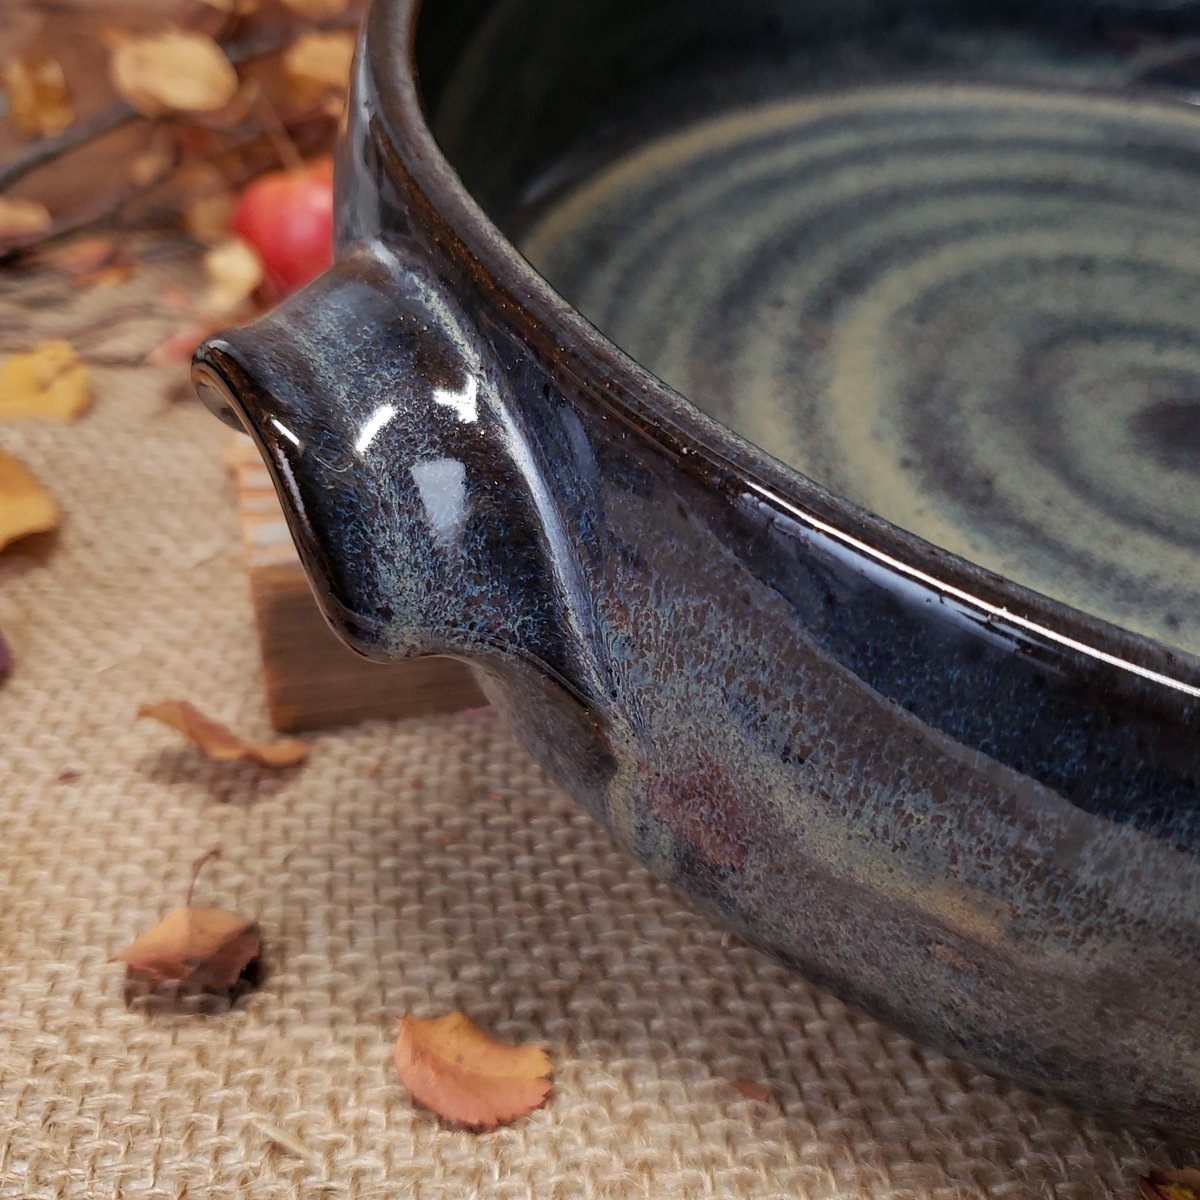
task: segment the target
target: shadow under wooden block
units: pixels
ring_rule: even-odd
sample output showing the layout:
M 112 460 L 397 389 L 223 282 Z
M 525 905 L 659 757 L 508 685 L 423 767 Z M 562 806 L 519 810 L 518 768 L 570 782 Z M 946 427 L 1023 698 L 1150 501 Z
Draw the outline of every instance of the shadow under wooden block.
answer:
M 366 661 L 343 645 L 325 623 L 308 586 L 267 471 L 249 438 L 239 436 L 229 456 L 236 483 L 271 724 L 279 731 L 288 732 L 347 724 L 373 718 L 392 719 L 458 711 L 487 704 L 467 666 L 454 660 L 429 657 L 389 666 Z

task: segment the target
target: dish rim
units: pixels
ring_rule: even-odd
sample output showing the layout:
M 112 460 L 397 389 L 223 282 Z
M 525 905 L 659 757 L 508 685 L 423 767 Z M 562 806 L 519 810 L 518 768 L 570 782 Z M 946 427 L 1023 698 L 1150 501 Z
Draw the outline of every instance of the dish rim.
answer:
M 370 115 L 372 135 L 382 131 L 391 154 L 405 173 L 405 195 L 440 232 L 439 249 L 484 294 L 492 294 L 524 344 L 542 349 L 543 362 L 552 363 L 615 417 L 666 452 L 680 466 L 729 491 L 740 490 L 819 537 L 825 537 L 899 583 L 927 593 L 927 601 L 950 605 L 992 632 L 1075 660 L 1085 671 L 1116 672 L 1136 687 L 1140 683 L 1190 701 L 1200 700 L 1200 657 L 1034 590 L 949 551 L 837 495 L 707 414 L 648 370 L 592 325 L 529 264 L 472 196 L 441 149 L 426 117 L 416 56 L 419 20 L 426 0 L 371 0 L 363 28 L 356 71 L 377 104 Z

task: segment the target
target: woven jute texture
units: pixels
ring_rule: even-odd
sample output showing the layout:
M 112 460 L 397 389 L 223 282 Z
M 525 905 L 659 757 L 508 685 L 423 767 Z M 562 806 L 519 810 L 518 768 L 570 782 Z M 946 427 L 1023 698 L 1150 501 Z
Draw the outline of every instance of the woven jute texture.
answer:
M 695 914 L 615 847 L 604 831 L 547 781 L 492 714 L 367 726 L 317 736 L 309 762 L 289 772 L 207 762 L 162 726 L 133 719 L 139 702 L 183 696 L 247 733 L 267 734 L 251 617 L 223 454 L 228 434 L 192 403 L 172 396 L 183 371 L 135 365 L 177 322 L 161 291 L 173 277 L 198 290 L 191 261 L 169 255 L 118 287 L 70 295 L 46 278 L 0 279 L 0 352 L 66 332 L 92 359 L 96 404 L 75 426 L 0 424 L 0 443 L 49 481 L 66 513 L 61 531 L 0 554 L 0 626 L 11 641 L 17 668 L 0 693 L 0 1195 L 7 1198 L 412 1197 L 418 1200 L 721 1197 L 790 1198 L 1133 1197 L 1139 1171 L 1178 1160 L 1157 1143 L 1103 1125 L 930 1052 L 846 1009 Z M 394 1076 L 390 1056 L 395 1017 L 460 1008 L 501 1039 L 545 1043 L 556 1067 L 549 1105 L 506 1128 L 482 1135 L 446 1125 L 412 1104 Z M 263 984 L 230 1007 L 125 996 L 121 969 L 107 959 L 181 900 L 192 859 L 214 845 L 223 855 L 203 873 L 196 899 L 260 918 L 265 935 Z M 763 1085 L 770 1099 L 743 1096 L 736 1080 Z M 309 1157 L 277 1144 L 274 1128 L 297 1140 Z

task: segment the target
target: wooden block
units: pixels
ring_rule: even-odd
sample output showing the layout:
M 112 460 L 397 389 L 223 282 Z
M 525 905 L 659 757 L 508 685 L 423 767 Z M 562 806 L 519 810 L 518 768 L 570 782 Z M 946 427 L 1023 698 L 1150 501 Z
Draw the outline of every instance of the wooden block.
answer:
M 454 660 L 430 657 L 392 666 L 366 661 L 345 647 L 327 626 L 312 596 L 267 471 L 250 439 L 239 434 L 229 456 L 235 478 L 271 722 L 278 731 L 287 732 L 348 724 L 371 718 L 391 719 L 457 711 L 487 704 L 467 666 Z

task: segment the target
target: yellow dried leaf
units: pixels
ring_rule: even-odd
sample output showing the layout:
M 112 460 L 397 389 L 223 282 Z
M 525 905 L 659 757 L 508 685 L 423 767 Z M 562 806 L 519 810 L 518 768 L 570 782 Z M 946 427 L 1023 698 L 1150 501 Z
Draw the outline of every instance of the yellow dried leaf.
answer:
M 0 451 L 0 549 L 21 538 L 31 534 L 51 531 L 57 527 L 59 520 L 59 509 L 55 500 L 18 460 Z
M 203 307 L 212 314 L 223 314 L 237 308 L 251 296 L 263 281 L 263 265 L 254 250 L 240 238 L 232 237 L 209 249 L 205 256 L 205 268 L 209 281 L 209 286 L 203 301 Z
M 170 700 L 141 706 L 137 715 L 154 719 L 183 733 L 210 758 L 216 761 L 252 760 L 269 767 L 293 766 L 308 756 L 309 744 L 301 740 L 290 738 L 272 742 L 251 742 L 240 737 L 220 723 L 208 717 L 185 700 Z
M 134 973 L 156 980 L 185 980 L 198 986 L 219 989 L 231 987 L 260 950 L 261 938 L 258 924 L 224 910 L 184 907 L 173 911 L 114 957 L 112 961 L 122 961 Z
M 1200 1200 L 1200 1168 L 1181 1168 L 1172 1170 L 1153 1171 L 1149 1176 L 1138 1179 L 1140 1193 L 1144 1200 Z
M 0 419 L 11 420 L 17 419 L 68 422 L 78 417 L 88 406 L 91 398 L 86 367 L 78 358 L 69 342 L 60 338 L 39 343 L 29 352 L 10 356 L 0 364 Z
M 292 102 L 298 106 L 306 106 L 320 103 L 328 98 L 331 93 L 342 94 L 347 89 L 355 47 L 355 36 L 349 31 L 330 31 L 305 34 L 290 45 L 284 53 L 282 60 Z
M 38 202 L 0 198 L 0 239 L 14 239 L 43 232 L 51 226 L 51 216 L 46 207 Z
M 229 103 L 238 92 L 238 77 L 218 44 L 205 34 L 173 31 L 122 41 L 113 49 L 110 61 L 110 76 L 116 91 L 134 108 L 148 117 L 175 111 L 192 112 L 212 112 Z
M 4 82 L 10 118 L 20 134 L 27 137 L 51 136 L 59 133 L 71 123 L 74 116 L 63 71 L 57 60 L 38 52 L 32 52 L 9 60 L 4 69 Z
M 304 18 L 310 20 L 321 20 L 338 14 L 345 10 L 348 4 L 348 0 L 282 0 L 283 4 L 289 9 Z
M 400 1079 L 414 1099 L 446 1119 L 471 1126 L 492 1128 L 524 1115 L 543 1104 L 551 1088 L 552 1064 L 542 1048 L 533 1045 L 513 1046 L 497 1043 L 459 1011 L 438 1018 L 422 1019 L 406 1015 L 400 1019 L 393 1060 Z

